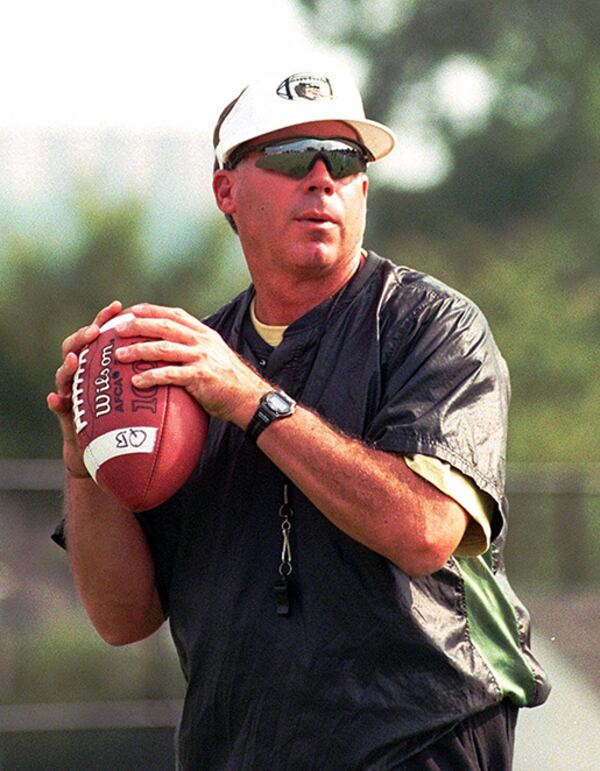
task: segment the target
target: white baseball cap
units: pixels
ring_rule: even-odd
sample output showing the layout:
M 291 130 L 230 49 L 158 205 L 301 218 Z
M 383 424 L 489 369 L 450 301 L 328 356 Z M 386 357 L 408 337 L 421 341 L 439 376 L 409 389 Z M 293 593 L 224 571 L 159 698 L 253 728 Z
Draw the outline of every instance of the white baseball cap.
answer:
M 395 144 L 394 133 L 384 125 L 366 118 L 360 93 L 352 80 L 347 75 L 333 74 L 320 74 L 304 71 L 282 77 L 264 78 L 247 86 L 221 124 L 215 154 L 221 168 L 234 149 L 241 144 L 255 138 L 280 129 L 315 121 L 335 120 L 347 123 L 355 129 L 361 141 L 376 161 L 391 152 Z

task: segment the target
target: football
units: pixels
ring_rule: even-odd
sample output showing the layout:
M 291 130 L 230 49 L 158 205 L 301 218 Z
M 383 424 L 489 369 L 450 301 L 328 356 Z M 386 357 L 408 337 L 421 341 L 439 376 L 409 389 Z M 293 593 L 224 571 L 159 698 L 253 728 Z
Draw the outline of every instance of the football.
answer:
M 101 326 L 99 337 L 81 351 L 72 389 L 72 412 L 78 440 L 87 470 L 100 487 L 114 496 L 130 511 L 146 511 L 168 500 L 186 482 L 200 458 L 208 430 L 208 416 L 192 396 L 182 387 L 168 385 L 139 389 L 130 383 L 132 376 L 153 367 L 161 366 L 161 362 L 140 361 L 124 364 L 115 360 L 115 352 L 119 347 L 149 339 L 144 337 L 120 338 L 114 327 L 134 316 L 130 313 L 123 313 Z

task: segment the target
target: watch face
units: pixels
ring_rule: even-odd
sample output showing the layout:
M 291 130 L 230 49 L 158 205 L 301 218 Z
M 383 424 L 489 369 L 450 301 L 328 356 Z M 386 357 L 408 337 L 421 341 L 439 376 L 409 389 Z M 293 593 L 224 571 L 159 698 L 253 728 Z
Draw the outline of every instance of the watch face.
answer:
M 284 414 L 289 412 L 291 406 L 288 400 L 281 395 L 277 393 L 270 393 L 267 398 L 267 402 L 269 407 L 275 412 L 279 414 Z

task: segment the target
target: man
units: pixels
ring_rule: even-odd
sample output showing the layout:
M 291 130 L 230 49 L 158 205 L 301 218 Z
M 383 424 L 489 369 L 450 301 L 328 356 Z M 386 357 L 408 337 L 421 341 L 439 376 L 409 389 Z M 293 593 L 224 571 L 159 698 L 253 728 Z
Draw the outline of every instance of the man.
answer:
M 225 109 L 215 132 L 216 164 L 213 186 L 217 204 L 237 231 L 254 284 L 203 323 L 182 310 L 144 304 L 134 307 L 135 319 L 116 328 L 121 335 L 157 338 L 120 349 L 120 361 L 159 360 L 170 363 L 135 377 L 139 389 L 170 383 L 186 388 L 213 418 L 199 469 L 175 497 L 155 511 L 137 515 L 125 510 L 91 482 L 77 448 L 70 418 L 69 396 L 78 352 L 121 307 L 115 302 L 63 343 L 64 360 L 48 404 L 61 420 L 67 476 L 67 543 L 78 591 L 97 630 L 112 645 L 132 642 L 153 633 L 168 616 L 188 687 L 178 738 L 178 763 L 183 769 L 510 769 L 517 707 L 544 702 L 549 687 L 528 646 L 528 616 L 506 582 L 502 559 L 507 507 L 503 492 L 508 376 L 482 314 L 466 298 L 431 278 L 362 250 L 368 184 L 365 167 L 393 149 L 393 135 L 388 128 L 365 118 L 358 91 L 343 77 L 306 73 L 280 74 L 250 86 Z

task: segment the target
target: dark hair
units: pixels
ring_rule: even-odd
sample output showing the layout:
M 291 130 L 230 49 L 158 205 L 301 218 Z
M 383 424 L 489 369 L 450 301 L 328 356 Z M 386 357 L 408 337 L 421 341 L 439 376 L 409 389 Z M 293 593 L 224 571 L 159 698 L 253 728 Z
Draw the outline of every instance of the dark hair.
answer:
M 213 148 L 216 150 L 220 140 L 220 131 L 223 123 L 234 107 L 246 89 L 245 87 L 237 97 L 230 102 L 222 111 L 215 125 L 213 133 Z M 225 217 L 235 232 L 238 233 L 233 217 L 229 214 L 225 214 Z M 213 166 L 213 173 L 217 171 L 220 167 L 217 159 L 215 155 Z

